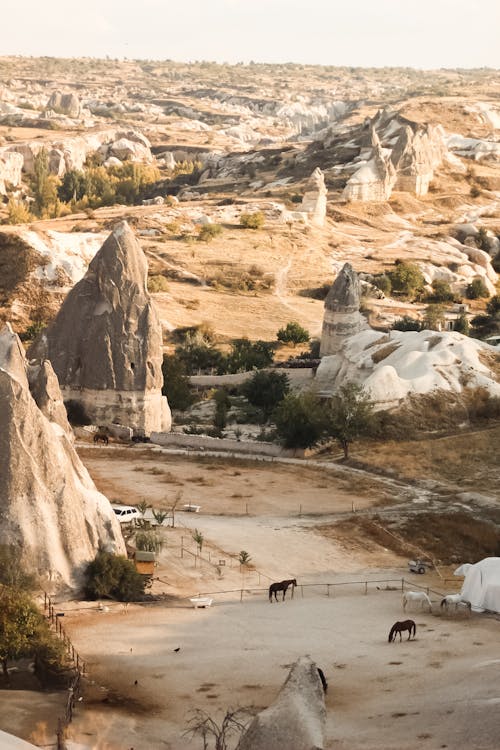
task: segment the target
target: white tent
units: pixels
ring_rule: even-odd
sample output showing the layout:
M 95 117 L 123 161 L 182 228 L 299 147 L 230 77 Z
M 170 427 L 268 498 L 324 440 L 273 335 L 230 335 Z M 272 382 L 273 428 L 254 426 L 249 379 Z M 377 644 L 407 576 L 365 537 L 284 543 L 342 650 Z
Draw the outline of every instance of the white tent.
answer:
M 482 611 L 487 610 L 500 613 L 500 557 L 488 557 L 469 567 L 465 574 L 465 579 L 462 588 L 462 597 L 471 603 L 473 609 L 477 611 Z

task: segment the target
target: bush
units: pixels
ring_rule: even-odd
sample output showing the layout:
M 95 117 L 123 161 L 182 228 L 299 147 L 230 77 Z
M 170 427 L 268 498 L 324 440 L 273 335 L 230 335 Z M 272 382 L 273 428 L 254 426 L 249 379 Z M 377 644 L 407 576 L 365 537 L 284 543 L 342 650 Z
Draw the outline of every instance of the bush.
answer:
M 148 277 L 147 288 L 150 293 L 167 292 L 169 287 L 167 280 L 163 275 L 159 274 Z
M 195 400 L 191 391 L 189 379 L 186 372 L 186 368 L 184 362 L 174 355 L 164 355 L 162 365 L 162 373 L 164 382 L 162 389 L 162 394 L 166 396 L 171 408 L 183 411 L 189 408 Z
M 23 202 L 20 202 L 12 198 L 10 198 L 7 205 L 8 216 L 6 222 L 7 224 L 14 225 L 29 223 L 33 220 L 33 216 Z
M 323 432 L 323 411 L 320 401 L 314 393 L 308 392 L 300 394 L 288 393 L 279 404 L 273 414 L 273 419 L 276 425 L 276 430 L 281 443 L 286 448 L 294 449 L 311 447 L 319 440 Z
M 390 296 L 392 291 L 392 285 L 390 277 L 386 274 L 380 274 L 372 278 L 372 284 L 380 290 L 385 296 Z
M 470 331 L 470 326 L 469 321 L 465 313 L 462 313 L 454 322 L 453 326 L 453 330 L 458 332 L 464 335 L 468 336 Z
M 216 390 L 213 396 L 216 405 L 213 425 L 220 432 L 226 427 L 227 419 L 227 413 L 231 406 L 231 402 L 228 394 L 225 388 L 221 388 Z
M 393 323 L 392 328 L 393 330 L 406 331 L 418 331 L 422 330 L 422 325 L 419 321 L 406 315 L 399 319 L 398 319 Z
M 294 345 L 307 342 L 310 337 L 309 332 L 305 329 L 296 321 L 292 321 L 287 324 L 285 328 L 280 329 L 277 333 L 277 339 L 284 343 L 293 343 Z
M 93 600 L 103 598 L 109 598 L 120 601 L 133 601 L 141 599 L 144 593 L 145 581 L 137 571 L 133 563 L 124 557 L 114 555 L 110 553 L 101 551 L 87 567 L 85 573 L 84 593 L 87 598 Z
M 265 222 L 265 215 L 259 211 L 260 212 L 248 213 L 242 213 L 240 217 L 240 226 L 251 229 L 260 229 L 264 226 Z
M 403 261 L 397 260 L 395 264 L 395 268 L 388 275 L 392 286 L 392 290 L 406 296 L 413 296 L 424 289 L 425 283 L 424 276 L 416 264 Z
M 267 367 L 273 363 L 275 344 L 259 340 L 252 342 L 247 338 L 243 338 L 234 340 L 229 354 L 226 361 L 226 372 L 234 373 L 256 369 L 261 369 Z
M 436 330 L 441 331 L 445 324 L 444 306 L 437 304 L 431 304 L 425 309 L 423 322 L 422 323 L 424 329 Z
M 429 301 L 437 303 L 442 302 L 453 301 L 454 295 L 452 291 L 449 283 L 439 279 L 435 279 L 432 283 L 432 291 L 428 297 Z
M 222 234 L 223 229 L 221 225 L 217 224 L 205 224 L 200 227 L 198 234 L 198 240 L 208 242 Z
M 240 391 L 248 400 L 250 404 L 261 409 L 266 419 L 268 419 L 272 412 L 283 399 L 290 390 L 290 385 L 288 376 L 283 373 L 258 371 L 240 387 Z
M 482 278 L 475 278 L 466 288 L 466 295 L 468 299 L 476 299 L 485 298 L 489 297 L 489 293 L 487 288 Z
M 373 403 L 360 385 L 348 382 L 340 388 L 339 394 L 331 399 L 325 411 L 325 425 L 326 433 L 337 440 L 343 449 L 345 459 L 348 458 L 349 445 L 361 436 L 366 435 L 370 432 L 373 420 Z

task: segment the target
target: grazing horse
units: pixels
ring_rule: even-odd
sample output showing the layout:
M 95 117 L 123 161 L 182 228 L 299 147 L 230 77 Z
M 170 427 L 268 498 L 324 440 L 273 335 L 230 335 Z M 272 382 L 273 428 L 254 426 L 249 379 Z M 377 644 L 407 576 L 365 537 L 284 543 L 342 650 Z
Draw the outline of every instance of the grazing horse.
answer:
M 441 609 L 445 608 L 447 613 L 449 610 L 451 605 L 454 605 L 454 610 L 457 611 L 457 608 L 461 605 L 465 607 L 471 613 L 471 604 L 468 600 L 463 599 L 461 594 L 451 594 L 445 596 L 442 600 L 440 605 Z
M 402 631 L 408 631 L 408 640 L 410 640 L 411 636 L 415 638 L 416 632 L 416 625 L 413 620 L 397 621 L 392 627 L 389 634 L 388 641 L 389 643 L 396 640 L 396 636 L 399 632 L 400 638 L 400 643 L 402 640 Z
M 285 598 L 286 592 L 289 586 L 292 586 L 292 597 L 293 595 L 293 589 L 297 584 L 296 579 L 291 579 L 289 580 L 285 580 L 280 582 L 272 583 L 269 588 L 269 601 L 272 602 L 272 596 L 274 593 L 275 600 L 278 601 L 277 594 L 278 590 L 283 592 L 283 597 L 282 599 L 284 602 Z
M 426 603 L 429 608 L 429 612 L 433 611 L 432 610 L 432 605 L 431 601 L 429 597 L 425 592 L 421 591 L 416 592 L 408 591 L 403 593 L 403 610 L 406 611 L 406 606 L 414 602 L 420 604 L 420 608 L 421 610 Z
M 101 442 L 105 445 L 108 445 L 109 441 L 109 440 L 108 436 L 103 432 L 99 431 L 94 434 L 93 440 L 94 444 Z

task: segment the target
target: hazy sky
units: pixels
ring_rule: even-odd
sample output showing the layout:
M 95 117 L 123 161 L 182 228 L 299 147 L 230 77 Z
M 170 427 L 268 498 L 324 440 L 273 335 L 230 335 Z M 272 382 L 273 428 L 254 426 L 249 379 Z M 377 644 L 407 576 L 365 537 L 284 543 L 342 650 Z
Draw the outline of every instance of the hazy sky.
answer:
M 0 54 L 117 57 L 189 60 L 296 62 L 359 66 L 466 67 L 500 67 L 500 0 L 0 0 Z

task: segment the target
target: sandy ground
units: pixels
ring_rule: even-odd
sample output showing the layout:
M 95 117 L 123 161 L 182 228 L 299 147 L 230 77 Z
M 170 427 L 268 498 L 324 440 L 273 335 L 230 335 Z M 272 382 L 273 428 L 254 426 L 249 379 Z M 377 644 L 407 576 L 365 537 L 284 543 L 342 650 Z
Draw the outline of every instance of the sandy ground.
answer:
M 401 581 L 407 561 L 387 551 L 348 545 L 350 540 L 321 535 L 316 526 L 338 514 L 379 503 L 383 487 L 307 466 L 289 466 L 161 455 L 151 459 L 144 451 L 82 450 L 83 457 L 97 485 L 111 496 L 131 503 L 143 498 L 163 507 L 182 489 L 183 500 L 201 504 L 200 514 L 176 512 L 176 528 L 162 529 L 166 544 L 161 554 L 152 591 L 165 595 L 159 602 L 140 605 L 107 604 L 104 612 L 95 603 L 61 602 L 65 627 L 88 668 L 88 683 L 71 728 L 75 748 L 98 748 L 102 750 L 154 750 L 202 747 L 202 740 L 184 735 L 193 711 L 200 708 L 219 722 L 228 708 L 249 707 L 255 712 L 273 702 L 294 660 L 308 653 L 324 671 L 329 682 L 325 747 L 349 750 L 491 749 L 498 747 L 498 721 L 494 711 L 500 695 L 497 620 L 476 616 L 440 616 L 438 595 L 433 593 L 434 613 L 403 614 L 401 603 Z M 417 622 L 417 640 L 388 645 L 387 638 L 392 623 L 410 616 Z M 270 581 L 296 577 L 298 584 L 293 600 L 269 604 L 267 590 Z M 2 728 L 29 737 L 41 710 L 31 724 L 18 712 Z M 210 593 L 214 600 L 211 608 L 194 610 L 188 598 L 198 593 Z M 435 575 L 412 578 L 412 582 L 442 590 Z M 194 527 L 205 535 L 201 558 L 195 556 Z M 242 548 L 251 554 L 251 566 L 242 569 L 236 559 Z M 45 712 L 56 712 L 49 701 Z

